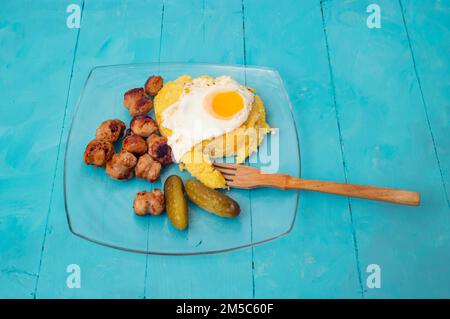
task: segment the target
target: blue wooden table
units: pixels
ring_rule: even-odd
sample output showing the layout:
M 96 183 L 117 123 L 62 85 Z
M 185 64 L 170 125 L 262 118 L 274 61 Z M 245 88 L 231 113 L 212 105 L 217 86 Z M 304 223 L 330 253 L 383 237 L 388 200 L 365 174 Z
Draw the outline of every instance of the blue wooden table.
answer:
M 119 298 L 212 297 L 238 298 L 281 297 L 293 298 L 330 297 L 363 298 L 450 297 L 450 0 L 328 0 L 202 0 L 97 1 L 93 0 L 42 1 L 2 1 L 0 14 L 0 298 L 54 298 L 105 297 Z M 224 254 L 183 257 L 144 255 L 124 252 L 97 245 L 74 236 L 69 231 L 64 210 L 62 168 L 68 129 L 81 88 L 91 67 L 101 65 L 142 62 L 202 62 L 272 66 L 280 71 L 292 101 L 300 137 L 303 177 L 411 189 L 422 192 L 422 205 L 416 208 L 308 192 L 302 193 L 295 226 L 287 237 L 260 246 Z M 66 283 L 69 264 L 78 264 L 81 270 L 81 288 L 69 288 Z M 66 19 L 75 11 L 65 12 L 72 2 L 80 8 L 81 28 L 69 28 Z M 366 284 L 373 271 L 373 263 L 381 269 L 381 286 L 377 288 Z M 381 26 L 373 28 L 374 14 L 372 3 L 380 8 Z

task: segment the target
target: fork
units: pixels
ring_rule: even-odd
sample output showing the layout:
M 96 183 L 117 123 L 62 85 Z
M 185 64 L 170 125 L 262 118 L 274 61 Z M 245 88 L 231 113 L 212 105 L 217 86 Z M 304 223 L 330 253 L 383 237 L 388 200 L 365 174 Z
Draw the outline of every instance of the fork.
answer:
M 265 173 L 256 168 L 248 166 L 242 165 L 219 163 L 213 163 L 214 167 L 221 172 L 226 180 L 227 186 L 235 188 L 250 189 L 260 187 L 273 187 L 285 190 L 293 189 L 313 191 L 352 197 L 375 200 L 405 205 L 418 206 L 420 203 L 420 193 L 412 191 L 388 188 L 353 184 L 305 179 L 293 177 L 286 174 L 271 174 Z

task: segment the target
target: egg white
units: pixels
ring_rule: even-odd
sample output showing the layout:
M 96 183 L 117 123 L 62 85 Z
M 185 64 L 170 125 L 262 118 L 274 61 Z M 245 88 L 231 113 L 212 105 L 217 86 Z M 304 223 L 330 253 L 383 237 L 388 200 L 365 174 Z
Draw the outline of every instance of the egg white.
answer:
M 171 146 L 174 160 L 179 163 L 183 155 L 187 152 L 195 145 L 205 140 L 220 136 L 234 130 L 242 125 L 247 119 L 252 107 L 254 99 L 254 94 L 245 87 L 241 85 L 230 77 L 226 76 L 222 76 L 214 79 L 210 78 L 197 78 L 185 85 L 182 94 L 177 102 L 167 108 L 162 114 L 162 126 L 172 131 L 172 135 L 169 136 L 168 143 Z M 205 106 L 208 102 L 207 96 L 221 92 L 228 92 L 233 91 L 239 94 L 243 100 L 243 108 L 230 118 L 226 119 L 217 117 L 208 112 Z

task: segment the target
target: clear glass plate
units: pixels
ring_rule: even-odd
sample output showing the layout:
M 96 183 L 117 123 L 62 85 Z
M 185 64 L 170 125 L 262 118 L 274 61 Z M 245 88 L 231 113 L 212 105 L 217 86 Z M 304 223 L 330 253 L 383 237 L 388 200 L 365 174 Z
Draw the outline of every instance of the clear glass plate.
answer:
M 119 249 L 142 253 L 174 255 L 204 254 L 228 251 L 266 242 L 287 234 L 293 226 L 299 199 L 299 192 L 294 190 L 286 191 L 268 188 L 248 190 L 232 189 L 226 193 L 240 203 L 241 213 L 238 218 L 230 219 L 222 218 L 206 212 L 189 202 L 189 228 L 183 232 L 172 228 L 166 215 L 138 217 L 133 213 L 132 204 L 136 191 L 161 188 L 168 175 L 177 174 L 185 180 L 192 178 L 188 172 L 180 172 L 177 164 L 166 166 L 162 171 L 160 179 L 153 184 L 136 178 L 128 181 L 118 181 L 111 179 L 103 169 L 85 165 L 82 159 L 85 147 L 95 135 L 95 130 L 102 121 L 112 118 L 119 118 L 128 124 L 132 119 L 123 105 L 123 93 L 130 88 L 141 87 L 149 75 L 160 74 L 166 83 L 184 74 L 194 77 L 202 75 L 228 75 L 254 89 L 264 102 L 268 121 L 272 128 L 278 128 L 277 136 L 267 137 L 261 146 L 261 150 L 270 151 L 278 156 L 278 172 L 300 177 L 300 156 L 298 138 L 290 102 L 279 73 L 272 68 L 250 67 L 231 65 L 181 64 L 135 64 L 95 67 L 89 74 L 77 105 L 67 142 L 64 167 L 64 185 L 65 207 L 70 229 L 76 235 L 96 243 Z M 251 165 L 266 168 L 265 160 L 252 156 Z M 272 143 L 277 137 L 279 148 Z M 121 148 L 118 142 L 115 149 Z

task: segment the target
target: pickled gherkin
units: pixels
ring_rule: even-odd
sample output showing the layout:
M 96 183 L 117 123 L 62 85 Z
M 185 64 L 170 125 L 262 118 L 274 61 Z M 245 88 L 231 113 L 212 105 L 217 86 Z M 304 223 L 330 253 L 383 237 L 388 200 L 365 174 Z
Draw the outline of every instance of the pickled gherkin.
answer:
M 200 207 L 207 211 L 215 214 L 222 217 L 234 217 L 238 216 L 240 212 L 240 208 L 237 202 L 232 199 L 226 195 L 220 192 L 213 189 L 207 187 L 200 182 L 193 180 L 187 181 L 185 186 L 186 192 L 190 200 L 196 204 Z
M 183 182 L 180 177 L 175 175 L 170 175 L 166 180 L 164 184 L 164 189 L 166 206 L 166 210 L 168 217 L 170 221 L 174 227 L 180 230 L 184 230 L 188 225 L 188 207 L 186 198 L 184 192 Z

